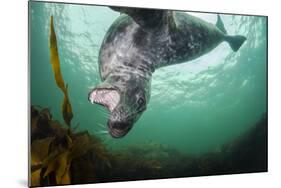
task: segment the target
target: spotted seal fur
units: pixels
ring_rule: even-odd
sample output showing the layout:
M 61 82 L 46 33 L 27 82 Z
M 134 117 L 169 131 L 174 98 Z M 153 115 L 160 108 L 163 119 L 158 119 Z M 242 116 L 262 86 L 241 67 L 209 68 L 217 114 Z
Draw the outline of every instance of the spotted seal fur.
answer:
M 224 41 L 228 42 L 233 51 L 237 51 L 247 38 L 240 35 L 231 36 L 227 34 L 219 14 L 216 26 L 212 24 L 186 13 L 177 11 L 133 8 L 111 7 L 114 10 L 122 13 L 110 27 L 105 36 L 99 54 L 99 70 L 102 82 L 89 93 L 89 98 L 90 102 L 99 104 L 105 106 L 110 112 L 110 116 L 108 120 L 108 129 L 111 136 L 115 138 L 119 138 L 125 136 L 146 109 L 150 97 L 152 73 L 158 68 L 165 66 L 186 62 L 204 55 L 212 50 Z

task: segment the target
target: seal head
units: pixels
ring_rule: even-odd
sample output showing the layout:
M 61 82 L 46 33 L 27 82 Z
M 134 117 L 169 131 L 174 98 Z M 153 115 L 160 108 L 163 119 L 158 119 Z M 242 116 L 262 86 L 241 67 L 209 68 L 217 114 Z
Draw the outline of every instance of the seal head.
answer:
M 116 82 L 116 80 L 121 80 L 115 76 L 108 79 L 99 85 L 89 93 L 89 99 L 91 103 L 99 104 L 105 107 L 109 110 L 110 114 L 107 124 L 110 135 L 115 138 L 120 138 L 126 135 L 132 128 L 134 123 L 138 120 L 141 115 L 146 109 L 147 102 L 149 97 L 147 85 L 151 85 L 145 83 L 147 82 L 139 78 L 133 76 L 130 80 L 123 82 Z

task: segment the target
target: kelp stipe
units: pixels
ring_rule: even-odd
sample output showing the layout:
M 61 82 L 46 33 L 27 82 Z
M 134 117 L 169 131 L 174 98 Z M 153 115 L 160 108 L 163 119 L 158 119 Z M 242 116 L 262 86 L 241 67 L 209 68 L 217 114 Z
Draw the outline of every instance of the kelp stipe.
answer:
M 64 97 L 62 105 L 62 112 L 65 123 L 70 127 L 71 125 L 71 121 L 73 117 L 72 107 L 69 99 L 68 92 L 68 86 L 67 84 L 65 85 L 62 75 L 60 67 L 60 63 L 58 50 L 57 43 L 57 39 L 55 31 L 54 26 L 53 16 L 51 16 L 50 27 L 50 36 L 49 40 L 50 48 L 50 63 L 51 63 L 57 86 L 61 89 L 64 94 Z

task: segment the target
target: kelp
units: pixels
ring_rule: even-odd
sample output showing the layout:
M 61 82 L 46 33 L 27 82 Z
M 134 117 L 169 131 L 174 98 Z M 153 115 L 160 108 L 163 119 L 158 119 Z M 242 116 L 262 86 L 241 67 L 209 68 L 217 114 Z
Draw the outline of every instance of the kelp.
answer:
M 54 122 L 50 113 L 50 111 L 48 108 L 44 108 L 39 110 L 37 107 L 33 106 L 31 108 L 31 143 L 35 140 L 37 140 L 45 138 L 53 134 L 55 127 L 56 126 L 49 126 L 50 124 L 54 124 Z
M 89 170 L 91 174 L 96 174 L 94 169 L 106 168 L 110 168 L 109 154 L 98 138 L 86 132 L 75 133 L 72 131 L 76 130 L 79 124 L 73 129 L 70 129 L 71 121 L 73 117 L 72 108 L 68 95 L 68 85 L 64 83 L 60 67 L 60 63 L 58 51 L 56 34 L 55 34 L 53 17 L 51 17 L 50 28 L 50 57 L 52 68 L 57 86 L 61 89 L 64 95 L 62 106 L 62 113 L 65 123 L 69 126 L 65 129 L 59 121 L 53 119 L 49 109 L 31 105 L 31 186 L 56 185 L 70 184 L 73 182 L 82 182 L 81 177 L 86 175 L 79 170 L 73 170 L 79 163 L 79 168 L 88 167 L 92 163 Z M 95 176 L 90 176 L 90 181 L 95 181 Z
M 58 127 L 58 121 L 53 120 L 50 114 L 49 110 L 44 109 L 40 110 L 32 106 L 32 111 L 31 124 L 36 128 L 37 132 L 33 131 L 31 137 L 33 138 L 31 141 L 31 186 L 38 186 L 42 184 L 44 178 L 45 185 L 47 181 L 47 185 L 52 184 L 70 184 L 69 171 L 68 173 L 67 153 L 70 146 L 71 140 L 68 135 L 68 131 L 60 125 Z M 53 181 L 47 176 L 54 171 L 55 177 L 55 182 L 51 182 Z M 36 120 L 39 119 L 40 121 Z
M 87 131 L 75 133 L 71 130 L 64 128 L 60 122 L 52 118 L 50 111 L 45 108 L 40 109 L 36 107 L 32 106 L 32 123 L 37 129 L 37 134 L 45 130 L 50 131 L 33 140 L 31 146 L 31 186 L 59 185 L 102 182 L 122 181 L 164 178 L 186 177 L 218 174 L 267 171 L 267 158 L 266 154 L 267 148 L 267 117 L 265 116 L 250 129 L 238 138 L 216 150 L 197 156 L 190 155 L 164 145 L 152 142 L 131 145 L 122 149 L 108 151 L 99 138 Z M 44 122 L 44 126 L 39 124 Z
M 32 107 L 32 123 L 40 132 L 42 127 L 39 122 L 44 122 L 50 131 L 40 137 L 35 138 L 31 143 L 31 186 L 50 185 L 63 185 L 70 184 L 74 181 L 82 183 L 82 181 L 76 177 L 88 176 L 79 170 L 73 170 L 72 166 L 76 167 L 79 162 L 79 168 L 88 168 L 89 164 L 94 167 L 90 167 L 91 174 L 96 174 L 95 169 L 106 168 L 111 168 L 110 156 L 105 148 L 97 137 L 90 135 L 87 131 L 78 133 L 74 133 L 68 129 L 64 128 L 57 120 L 53 120 L 48 110 L 44 109 L 40 110 L 33 106 Z M 44 121 L 37 121 L 39 115 L 45 113 L 49 114 L 44 116 Z M 95 181 L 95 179 L 91 179 L 91 181 Z
M 68 92 L 68 85 L 64 83 L 64 79 L 63 79 L 60 67 L 60 63 L 58 50 L 57 43 L 57 39 L 55 31 L 54 26 L 53 16 L 51 16 L 50 27 L 50 36 L 49 40 L 50 46 L 50 60 L 54 74 L 56 83 L 59 88 L 60 88 L 64 95 L 64 97 L 62 105 L 62 112 L 65 123 L 70 127 L 71 121 L 73 117 L 72 107 L 69 99 Z
M 40 186 L 40 177 L 42 166 L 42 162 L 47 155 L 48 155 L 48 150 L 45 148 L 48 148 L 50 143 L 52 139 L 50 136 L 49 138 L 37 140 L 32 143 L 31 148 L 31 185 L 34 186 Z

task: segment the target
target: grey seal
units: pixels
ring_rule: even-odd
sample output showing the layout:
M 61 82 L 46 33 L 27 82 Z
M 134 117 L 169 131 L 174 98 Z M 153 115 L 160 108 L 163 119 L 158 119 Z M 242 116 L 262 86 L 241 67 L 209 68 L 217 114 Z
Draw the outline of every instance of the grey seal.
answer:
M 96 103 L 104 106 L 109 110 L 110 114 L 108 121 L 108 130 L 111 136 L 115 138 L 121 138 L 127 134 L 145 110 L 150 99 L 151 83 L 152 74 L 157 68 L 189 61 L 208 53 L 222 42 L 225 41 L 229 44 L 233 51 L 237 51 L 247 38 L 240 35 L 231 36 L 227 34 L 222 21 L 218 14 L 217 24 L 215 25 L 183 12 L 167 10 L 144 9 L 138 8 L 109 7 L 122 13 L 110 27 L 105 36 L 100 49 L 98 61 L 99 65 L 99 70 L 102 83 L 96 86 L 89 94 L 88 98 L 91 103 Z

